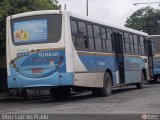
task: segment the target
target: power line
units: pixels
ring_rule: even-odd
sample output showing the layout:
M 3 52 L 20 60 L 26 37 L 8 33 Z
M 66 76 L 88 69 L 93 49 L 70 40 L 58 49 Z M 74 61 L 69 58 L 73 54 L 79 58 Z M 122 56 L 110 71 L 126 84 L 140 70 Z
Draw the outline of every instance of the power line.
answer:
M 160 2 L 148 2 L 144 3 L 135 3 L 132 5 L 144 4 L 160 4 Z

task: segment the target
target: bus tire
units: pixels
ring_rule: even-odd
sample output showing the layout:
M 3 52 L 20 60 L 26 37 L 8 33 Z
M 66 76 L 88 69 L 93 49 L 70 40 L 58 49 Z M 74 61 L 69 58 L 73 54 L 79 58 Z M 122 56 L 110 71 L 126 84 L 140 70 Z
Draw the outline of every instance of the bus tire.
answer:
M 155 76 L 154 79 L 154 83 L 156 83 L 158 79 L 158 76 Z
M 52 97 L 56 99 L 65 99 L 69 97 L 70 96 L 70 92 L 71 92 L 70 88 L 65 87 L 63 88 L 59 88 L 61 87 L 57 88 L 52 88 L 50 91 L 51 98 Z
M 97 88 L 92 90 L 92 94 L 95 96 L 102 97 L 106 97 L 111 95 L 112 91 L 112 80 L 110 75 L 107 71 L 104 76 L 103 83 L 103 88 Z
M 143 71 L 141 74 L 141 82 L 136 84 L 137 89 L 141 89 L 144 88 L 145 83 L 145 79 Z
M 16 96 L 19 96 L 23 98 L 23 100 L 27 100 L 28 96 L 27 90 L 25 89 L 20 90 L 22 91 L 18 91 L 18 95 Z

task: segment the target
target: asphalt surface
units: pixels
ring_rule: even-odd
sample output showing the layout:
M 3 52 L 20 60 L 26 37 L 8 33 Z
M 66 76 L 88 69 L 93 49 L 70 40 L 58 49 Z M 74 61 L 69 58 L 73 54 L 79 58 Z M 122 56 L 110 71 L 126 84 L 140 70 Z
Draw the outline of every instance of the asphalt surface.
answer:
M 92 92 L 83 93 L 75 95 L 65 100 L 55 100 L 49 97 L 44 97 L 30 98 L 26 100 L 24 100 L 21 98 L 6 98 L 0 99 L 0 113 L 2 114 L 6 113 L 10 114 L 14 113 L 21 114 L 30 114 L 34 113 L 49 114 L 142 114 L 147 113 L 160 114 L 160 83 L 156 83 L 158 84 L 148 84 L 142 89 L 137 89 L 133 86 L 121 89 L 115 90 L 113 92 L 111 96 L 107 97 L 93 97 L 91 93 Z

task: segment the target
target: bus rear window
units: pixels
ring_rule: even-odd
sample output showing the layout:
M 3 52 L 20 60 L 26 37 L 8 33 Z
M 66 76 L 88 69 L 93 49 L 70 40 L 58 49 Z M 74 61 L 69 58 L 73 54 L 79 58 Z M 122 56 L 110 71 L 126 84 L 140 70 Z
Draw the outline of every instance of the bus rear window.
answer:
M 61 36 L 62 20 L 62 15 L 60 14 L 54 14 L 52 15 L 40 15 L 25 17 L 11 20 L 12 36 L 13 43 L 16 45 L 32 44 L 45 43 L 55 43 L 59 41 Z

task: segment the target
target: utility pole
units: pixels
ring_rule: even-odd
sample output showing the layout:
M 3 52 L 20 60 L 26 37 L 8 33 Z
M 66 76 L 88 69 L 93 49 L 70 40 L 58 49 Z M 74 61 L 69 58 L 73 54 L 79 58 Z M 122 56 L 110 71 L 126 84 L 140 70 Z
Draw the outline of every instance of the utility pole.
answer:
M 88 17 L 88 0 L 86 2 L 86 14 Z
M 66 10 L 66 4 L 64 4 L 64 10 Z

